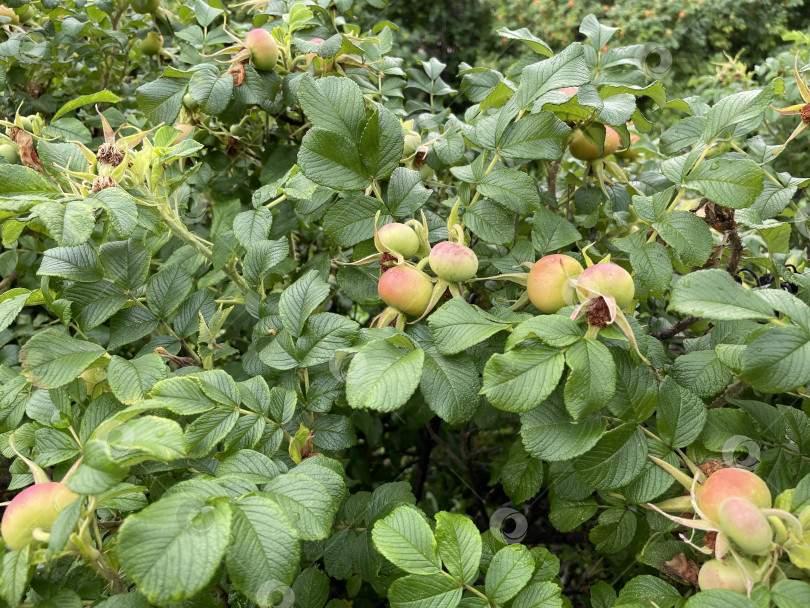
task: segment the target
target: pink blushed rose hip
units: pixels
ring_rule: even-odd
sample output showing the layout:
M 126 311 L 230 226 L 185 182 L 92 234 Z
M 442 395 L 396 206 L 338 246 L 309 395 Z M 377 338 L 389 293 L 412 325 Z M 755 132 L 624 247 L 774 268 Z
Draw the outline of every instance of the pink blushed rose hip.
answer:
M 408 258 L 413 257 L 419 249 L 420 244 L 418 236 L 414 230 L 405 224 L 394 222 L 382 226 L 378 231 L 378 238 L 383 248 L 387 252 L 400 253 L 403 257 Z
M 432 271 L 440 278 L 448 282 L 461 282 L 466 281 L 474 277 L 478 269 L 478 259 L 473 250 L 468 247 L 445 240 L 432 248 L 429 258 L 429 263 Z
M 745 553 L 755 555 L 763 555 L 767 553 L 773 543 L 773 532 L 768 521 L 759 508 L 747 499 L 739 497 L 731 497 L 724 500 L 719 507 L 717 522 L 724 533 Z
M 744 498 L 759 508 L 770 508 L 772 504 L 772 499 L 770 491 L 764 481 L 755 474 L 743 469 L 735 468 L 725 468 L 717 471 L 710 475 L 700 490 L 697 503 L 700 510 L 708 519 L 718 522 L 720 507 L 725 500 L 732 497 Z
M 4 541 L 9 548 L 14 550 L 23 548 L 33 540 L 33 531 L 38 528 L 48 533 L 60 511 L 79 496 L 69 490 L 66 485 L 56 482 L 45 482 L 28 487 L 15 496 L 4 512 L 0 529 Z
M 631 305 L 635 294 L 635 289 L 632 276 L 622 267 L 612 263 L 602 263 L 591 266 L 583 271 L 577 282 L 577 292 L 582 300 L 595 297 L 595 293 L 612 296 L 615 300 L 618 307 L 624 309 Z
M 406 266 L 396 266 L 389 269 L 382 274 L 378 284 L 378 293 L 381 299 L 388 305 L 411 316 L 421 316 L 425 311 L 430 301 L 433 288 L 433 284 L 425 274 L 414 268 Z
M 560 254 L 553 254 L 544 257 L 537 261 L 530 270 L 527 285 L 528 296 L 533 305 L 544 313 L 553 314 L 565 306 L 574 304 L 576 301 L 574 288 L 569 279 L 578 277 L 583 271 L 582 265 L 572 257 Z
M 257 28 L 250 31 L 245 37 L 244 43 L 249 52 L 252 63 L 259 70 L 269 71 L 275 68 L 278 57 L 278 46 L 271 33 L 261 28 Z

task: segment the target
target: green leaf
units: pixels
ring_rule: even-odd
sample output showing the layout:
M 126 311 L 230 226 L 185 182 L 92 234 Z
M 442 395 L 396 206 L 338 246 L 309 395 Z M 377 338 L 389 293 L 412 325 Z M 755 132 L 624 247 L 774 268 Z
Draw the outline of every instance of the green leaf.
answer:
M 205 587 L 219 566 L 230 539 L 231 511 L 227 503 L 218 501 L 208 506 L 197 494 L 176 493 L 165 497 L 125 520 L 118 535 L 118 556 L 125 573 L 134 580 L 150 602 L 162 605 L 180 602 L 193 596 Z
M 240 244 L 246 248 L 250 248 L 250 246 L 267 240 L 268 235 L 273 221 L 273 216 L 270 210 L 264 207 L 261 207 L 257 209 L 240 213 L 234 218 L 233 225 L 233 232 Z
M 704 351 L 695 351 L 682 355 L 675 360 L 672 370 L 672 377 L 682 386 L 687 387 L 700 397 L 709 398 L 722 392 L 732 380 L 732 371 L 721 363 L 713 349 Z
M 383 340 L 375 340 L 361 348 L 354 357 L 349 367 L 346 382 L 346 397 L 350 407 L 358 409 L 369 409 L 386 412 L 393 411 L 404 405 L 419 385 L 424 361 L 424 350 L 418 349 L 407 352 Z
M 757 608 L 757 604 L 743 594 L 723 589 L 714 589 L 706 591 L 702 591 L 688 599 L 683 608 Z
M 119 97 L 110 91 L 105 90 L 95 93 L 76 97 L 62 106 L 52 117 L 51 121 L 55 121 L 66 114 L 76 109 L 85 105 L 104 103 L 109 103 L 114 104 L 122 101 Z
M 168 371 L 165 363 L 159 355 L 151 353 L 134 359 L 127 360 L 117 356 L 112 356 L 108 365 L 107 378 L 111 390 L 118 400 L 127 405 L 141 402 L 157 382 L 166 378 Z
M 712 107 L 707 114 L 703 137 L 704 141 L 709 141 L 726 129 L 734 125 L 753 120 L 760 121 L 771 103 L 774 95 L 774 82 L 771 82 L 766 88 L 743 91 L 725 96 Z
M 206 67 L 195 72 L 191 78 L 188 88 L 188 93 L 200 103 L 201 108 L 204 112 L 213 116 L 217 116 L 225 110 L 230 102 L 234 88 L 233 75 L 227 72 L 220 74 L 218 69 Z
M 513 544 L 499 550 L 491 561 L 485 577 L 485 593 L 490 600 L 498 604 L 502 604 L 516 596 L 519 592 L 530 579 L 534 571 L 535 565 L 532 555 L 525 546 L 518 544 Z
M 616 368 L 611 354 L 607 347 L 596 339 L 584 338 L 567 349 L 564 359 L 571 371 L 565 384 L 564 395 L 566 408 L 575 421 L 600 410 L 612 399 L 616 384 Z
M 124 241 L 111 241 L 102 244 L 99 249 L 99 257 L 106 273 L 116 285 L 127 291 L 136 291 L 145 285 L 148 274 L 151 257 L 150 253 L 140 242 L 131 239 Z
M 670 302 L 669 310 L 700 317 L 721 320 L 766 319 L 774 318 L 774 313 L 772 307 L 750 290 L 745 289 L 723 270 L 701 270 L 682 277 L 674 285 Z
M 82 283 L 78 282 L 71 285 L 65 290 L 64 295 L 71 303 L 71 312 L 83 331 L 89 331 L 107 320 L 124 306 L 128 299 L 121 289 L 111 283 L 103 281 L 92 283 Z
M 449 577 L 439 574 L 427 575 L 429 576 L 409 575 L 394 580 L 388 591 L 388 598 L 392 608 L 454 608 L 459 605 L 463 590 L 459 583 Z
M 32 384 L 40 388 L 55 388 L 65 385 L 76 378 L 95 361 L 105 354 L 105 349 L 97 344 L 87 341 L 78 340 L 57 329 L 51 328 L 37 333 L 27 341 L 20 351 L 20 360 L 23 369 L 23 373 Z
M 310 476 L 298 473 L 293 468 L 293 472 L 277 476 L 268 483 L 264 489 L 281 507 L 290 521 L 297 530 L 300 538 L 304 540 L 320 540 L 328 537 L 331 532 L 334 519 L 338 506 L 332 499 L 327 486 Z
M 136 91 L 136 97 L 140 110 L 145 113 L 153 124 L 163 123 L 168 124 L 173 124 L 178 116 L 182 105 L 182 99 L 187 90 L 188 79 L 167 77 L 164 76 L 142 85 Z
M 282 293 L 279 304 L 279 313 L 285 328 L 295 336 L 300 335 L 307 319 L 329 295 L 330 291 L 328 284 L 320 277 L 320 273 L 316 270 L 312 270 L 297 280 Z
M 305 74 L 298 79 L 297 93 L 300 104 L 309 121 L 319 130 L 323 129 L 337 134 L 355 143 L 360 139 L 365 121 L 365 106 L 362 93 L 357 84 L 349 78 L 321 78 L 316 81 L 311 75 Z
M 542 255 L 556 251 L 579 240 L 581 236 L 575 226 L 559 215 L 544 207 L 541 207 L 535 210 L 534 214 L 531 238 L 535 250 Z
M 591 79 L 590 72 L 584 57 L 585 53 L 581 43 L 575 42 L 556 55 L 544 60 L 525 67 L 521 74 L 521 81 L 516 93 L 515 98 L 518 108 L 523 108 L 545 93 L 562 87 L 577 86 L 589 83 Z
M 521 415 L 521 433 L 524 445 L 529 453 L 540 459 L 553 462 L 569 460 L 590 450 L 605 433 L 606 424 L 602 416 L 592 416 L 575 422 L 565 409 L 562 398 L 555 394 L 540 407 Z
M 95 226 L 94 207 L 84 201 L 70 201 L 66 203 L 48 202 L 37 205 L 31 211 L 37 214 L 46 227 L 50 235 L 62 246 L 76 246 L 85 243 L 89 238 Z
M 235 409 L 220 407 L 204 413 L 188 426 L 185 433 L 185 442 L 187 454 L 191 458 L 202 458 L 208 455 L 213 448 L 229 434 L 236 424 L 239 418 L 239 412 Z
M 452 355 L 463 351 L 470 347 L 483 341 L 498 332 L 509 327 L 509 324 L 498 320 L 475 306 L 469 304 L 462 298 L 455 297 L 449 301 L 428 317 L 428 324 L 433 335 L 436 347 L 441 354 Z
M 665 247 L 657 242 L 648 242 L 630 252 L 629 259 L 637 278 L 646 289 L 653 293 L 663 293 L 668 290 L 672 278 L 673 270 L 669 255 Z
M 515 349 L 502 354 L 495 354 L 487 361 L 483 375 L 483 387 L 481 391 L 496 408 L 512 412 L 526 412 L 540 406 L 556 387 L 562 375 L 565 364 L 565 356 L 557 350 L 541 346 L 534 347 Z
M 394 220 L 386 207 L 376 198 L 365 196 L 350 196 L 338 200 L 327 212 L 324 218 L 323 227 L 325 233 L 339 245 L 345 247 L 355 245 L 364 240 L 373 238 L 374 233 L 374 222 L 377 211 L 381 212 L 378 222 L 378 227 Z
M 21 165 L 0 164 L 0 196 L 9 198 L 22 195 L 33 197 L 33 195 L 42 195 L 46 198 L 51 198 L 61 192 L 47 178 L 37 171 Z
M 626 547 L 632 540 L 637 528 L 637 518 L 631 510 L 623 508 L 610 508 L 599 514 L 598 525 L 591 529 L 589 533 L 589 539 L 597 552 L 608 554 L 617 553 Z
M 189 293 L 193 286 L 191 277 L 180 264 L 170 264 L 164 266 L 149 279 L 146 296 L 149 307 L 159 318 L 165 319 L 174 313 Z
M 7 328 L 14 322 L 18 315 L 23 309 L 30 294 L 29 290 L 15 289 L 3 294 L 0 298 L 0 333 Z
M 435 534 L 439 555 L 448 572 L 462 583 L 472 584 L 478 576 L 479 564 L 482 553 L 482 543 L 480 534 L 474 523 L 468 518 L 459 514 L 452 514 L 445 511 L 436 513 L 436 529 Z
M 773 600 L 778 608 L 799 608 L 810 604 L 810 584 L 804 581 L 783 579 L 776 583 L 771 589 L 771 596 Z
M 370 185 L 371 180 L 366 171 L 357 145 L 343 135 L 317 128 L 313 128 L 307 132 L 302 141 L 298 156 L 298 163 L 307 178 L 318 184 L 338 190 L 362 190 Z
M 776 327 L 757 336 L 747 347 L 743 356 L 743 367 L 741 377 L 744 381 L 760 391 L 771 393 L 785 392 L 806 384 L 810 381 L 810 332 L 794 326 Z
M 502 157 L 509 158 L 555 160 L 561 157 L 563 152 L 562 139 L 570 133 L 571 129 L 551 112 L 541 112 L 525 116 L 508 127 L 504 133 L 498 145 L 498 151 Z
M 748 207 L 752 205 L 763 188 L 763 177 L 761 169 L 752 159 L 709 159 L 697 166 L 688 176 L 684 183 L 686 187 L 697 191 L 705 197 L 722 206 L 735 209 Z
M 484 176 L 477 188 L 481 194 L 501 204 L 517 214 L 525 215 L 532 209 L 539 207 L 541 203 L 537 186 L 532 178 L 525 173 L 514 169 L 498 169 Z
M 423 185 L 421 176 L 418 171 L 414 171 L 403 167 L 398 167 L 393 171 L 388 182 L 387 205 L 394 217 L 403 217 L 413 214 L 425 204 L 433 192 Z
M 550 47 L 542 40 L 532 35 L 527 28 L 521 28 L 514 31 L 504 27 L 499 29 L 497 32 L 499 36 L 509 39 L 518 40 L 525 43 L 534 51 L 539 54 L 549 57 L 554 54 Z
M 500 477 L 504 490 L 515 504 L 525 502 L 537 495 L 541 488 L 543 477 L 543 462 L 526 452 L 521 442 L 516 441 L 510 447 L 507 461 L 502 467 Z
M 706 406 L 694 392 L 677 384 L 672 377 L 668 376 L 661 382 L 659 389 L 659 398 L 657 424 L 660 435 L 671 447 L 686 447 L 695 441 L 699 436 L 706 422 L 707 416 Z
M 440 561 L 437 552 L 437 542 L 423 514 L 414 506 L 404 505 L 397 508 L 390 514 L 375 524 L 372 533 L 373 542 L 378 551 L 387 559 L 401 569 L 412 574 L 437 574 L 440 570 Z
M 270 499 L 259 496 L 248 496 L 232 503 L 231 542 L 227 548 L 226 563 L 229 575 L 235 586 L 250 599 L 261 605 L 271 605 L 274 592 L 291 583 L 299 561 L 299 542 L 295 531 L 278 505 Z
M 360 141 L 360 148 L 363 165 L 367 174 L 378 180 L 388 178 L 397 167 L 403 154 L 404 146 L 404 136 L 401 124 L 390 110 L 377 103 L 375 111 L 368 120 L 362 134 Z
M 16 607 L 21 603 L 26 591 L 33 572 L 29 565 L 30 544 L 18 550 L 4 552 L 0 561 L 0 580 L 4 581 L 0 588 L 0 596 L 6 601 L 9 606 Z
M 640 474 L 647 460 L 647 447 L 643 432 L 635 424 L 626 423 L 604 434 L 592 449 L 573 460 L 574 468 L 584 483 L 599 490 L 612 490 L 628 484 Z
M 99 259 L 94 249 L 86 244 L 73 247 L 57 247 L 47 250 L 44 254 L 37 274 L 43 276 L 53 276 L 74 281 L 87 282 L 93 282 L 99 280 L 102 276 Z
M 520 591 L 511 604 L 511 608 L 562 608 L 563 604 L 559 586 L 555 583 L 547 581 L 533 582 Z
M 549 346 L 560 348 L 569 346 L 577 342 L 582 338 L 583 330 L 573 321 L 569 317 L 560 315 L 539 315 L 517 325 L 507 339 L 505 350 L 510 350 L 534 335 Z
M 682 263 L 691 266 L 701 266 L 706 263 L 711 253 L 713 242 L 710 230 L 704 221 L 691 212 L 675 210 L 664 215 L 661 220 L 652 224 L 654 228 L 666 242 L 669 246 L 673 248 Z

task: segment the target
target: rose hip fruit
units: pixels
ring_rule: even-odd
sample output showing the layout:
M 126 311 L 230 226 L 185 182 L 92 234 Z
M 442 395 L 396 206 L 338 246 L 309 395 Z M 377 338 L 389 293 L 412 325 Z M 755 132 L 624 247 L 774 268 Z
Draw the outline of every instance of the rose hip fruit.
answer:
M 741 559 L 743 568 L 730 556 L 724 561 L 713 559 L 703 564 L 700 569 L 698 577 L 698 583 L 701 590 L 705 591 L 711 589 L 725 589 L 742 593 L 746 593 L 746 573 L 749 579 L 755 580 L 753 576 L 757 566 L 749 560 Z
M 763 480 L 753 473 L 743 469 L 735 468 L 724 468 L 711 474 L 701 488 L 697 503 L 700 510 L 706 517 L 713 521 L 718 521 L 720 505 L 727 499 L 733 497 L 745 498 L 759 508 L 770 508 L 772 504 L 772 499 L 769 489 Z
M 392 222 L 381 227 L 378 231 L 378 238 L 383 248 L 387 252 L 391 252 L 400 253 L 403 257 L 408 258 L 413 257 L 419 249 L 420 243 L 419 238 L 415 231 L 407 225 L 396 222 Z
M 618 133 L 609 126 L 606 126 L 606 134 L 602 153 L 600 153 L 599 148 L 588 140 L 582 132 L 578 130 L 574 132 L 573 138 L 569 146 L 569 150 L 574 157 L 580 160 L 591 161 L 606 157 L 615 152 L 618 148 L 620 141 Z
M 473 250 L 468 247 L 445 240 L 432 248 L 429 258 L 430 269 L 440 278 L 449 282 L 461 282 L 466 281 L 474 277 L 478 269 L 478 259 Z
M 570 97 L 577 95 L 578 91 L 578 87 L 574 86 L 575 87 L 565 87 L 558 89 L 560 92 L 564 93 Z
M 565 306 L 574 304 L 576 300 L 574 287 L 570 283 L 569 279 L 578 277 L 583 271 L 582 265 L 572 257 L 560 254 L 552 254 L 542 258 L 533 265 L 529 273 L 527 285 L 528 296 L 533 305 L 541 311 L 545 313 L 553 314 Z
M 612 263 L 599 263 L 584 270 L 577 282 L 577 292 L 583 300 L 593 296 L 593 292 L 599 292 L 600 294 L 613 296 L 619 308 L 625 309 L 632 303 L 635 293 L 635 289 L 632 277 L 624 268 Z
M 37 527 L 45 532 L 49 531 L 60 511 L 79 496 L 69 490 L 66 485 L 56 482 L 45 482 L 28 487 L 15 496 L 5 510 L 0 527 L 0 532 L 5 543 L 12 550 L 21 549 L 30 543 L 33 539 L 33 532 Z
M 433 288 L 433 284 L 425 274 L 414 268 L 406 266 L 395 266 L 382 274 L 378 284 L 378 293 L 381 299 L 388 305 L 411 316 L 421 316 L 425 311 L 430 301 Z
M 744 498 L 738 497 L 730 497 L 723 501 L 718 510 L 718 517 L 717 522 L 722 530 L 744 553 L 755 555 L 763 555 L 767 553 L 773 543 L 773 532 L 767 519 L 756 505 Z
M 264 29 L 257 28 L 250 31 L 245 37 L 245 46 L 249 51 L 252 63 L 259 70 L 269 71 L 274 69 L 276 65 L 278 57 L 278 45 L 270 32 Z

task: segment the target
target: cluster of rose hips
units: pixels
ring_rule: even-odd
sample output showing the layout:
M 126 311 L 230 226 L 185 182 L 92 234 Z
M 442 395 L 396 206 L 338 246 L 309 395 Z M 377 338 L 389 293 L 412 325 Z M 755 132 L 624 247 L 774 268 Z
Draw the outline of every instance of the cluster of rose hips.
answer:
M 449 227 L 450 238 L 431 247 L 428 240 L 428 229 L 424 221 L 411 220 L 407 223 L 391 222 L 375 230 L 375 243 L 378 253 L 355 263 L 360 264 L 380 260 L 382 273 L 378 285 L 378 293 L 381 299 L 388 306 L 371 324 L 382 327 L 394 324 L 400 328 L 404 326 L 406 315 L 419 320 L 429 313 L 447 291 L 453 296 L 461 296 L 461 284 L 472 279 L 478 270 L 478 257 L 466 244 L 466 236 L 459 223 Z M 430 269 L 434 276 L 425 273 L 426 266 Z M 414 258 L 418 259 L 417 263 L 410 262 Z
M 777 497 L 776 504 L 785 508 L 772 508 L 772 496 L 766 483 L 754 473 L 738 468 L 722 468 L 705 477 L 697 467 L 694 478 L 690 478 L 662 461 L 655 459 L 657 463 L 667 470 L 687 488 L 688 495 L 649 506 L 674 521 L 694 530 L 700 530 L 706 533 L 703 539 L 705 546 L 697 546 L 691 538 L 682 537 L 698 551 L 712 557 L 701 566 L 698 575 L 698 585 L 702 590 L 725 589 L 748 594 L 756 583 L 770 584 L 786 577 L 778 561 L 786 553 L 795 566 L 807 569 L 810 565 L 810 508 L 806 506 L 797 516 L 789 511 L 793 490 L 789 490 Z M 691 518 L 668 514 L 673 513 L 695 513 Z

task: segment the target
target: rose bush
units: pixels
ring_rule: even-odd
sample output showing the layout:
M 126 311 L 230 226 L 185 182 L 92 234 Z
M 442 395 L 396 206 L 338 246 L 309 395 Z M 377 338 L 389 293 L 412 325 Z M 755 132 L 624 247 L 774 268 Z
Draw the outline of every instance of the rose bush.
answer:
M 378 606 L 421 608 L 560 606 L 795 607 L 810 594 L 810 430 L 806 388 L 810 381 L 810 284 L 807 268 L 807 177 L 790 173 L 785 159 L 806 142 L 807 50 L 754 86 L 681 99 L 649 76 L 617 30 L 585 16 L 578 41 L 554 49 L 526 28 L 499 32 L 522 49 L 521 59 L 505 71 L 462 63 L 457 75 L 435 58 L 411 65 L 398 56 L 399 29 L 371 2 L 220 4 L 37 2 L 28 23 L 0 25 L 2 152 L 0 160 L 0 453 L 7 468 L 0 597 L 7 606 L 85 605 Z M 29 522 L 17 502 L 43 491 L 42 469 L 74 501 L 50 503 Z M 598 156 L 581 163 L 574 149 L 582 133 Z M 149 35 L 161 43 L 153 55 L 140 48 Z

